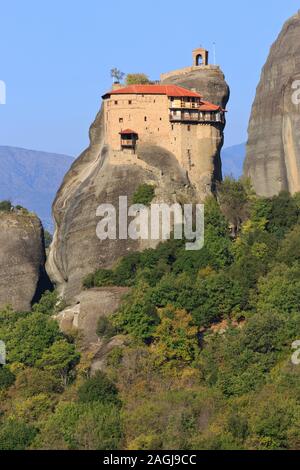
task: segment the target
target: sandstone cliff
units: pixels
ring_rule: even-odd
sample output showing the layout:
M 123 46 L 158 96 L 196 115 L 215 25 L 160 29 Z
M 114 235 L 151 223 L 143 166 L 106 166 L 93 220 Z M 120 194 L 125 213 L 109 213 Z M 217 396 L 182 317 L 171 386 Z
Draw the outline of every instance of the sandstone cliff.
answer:
M 257 193 L 263 196 L 273 196 L 286 189 L 292 193 L 300 191 L 300 106 L 295 104 L 293 98 L 295 91 L 296 81 L 300 79 L 300 11 L 286 22 L 278 38 L 272 47 L 266 64 L 263 69 L 252 110 L 249 126 L 249 138 L 247 148 L 247 155 L 244 167 L 244 174 L 250 178 Z
M 96 208 L 103 203 L 112 203 L 117 208 L 119 195 L 127 195 L 130 204 L 134 193 L 141 183 L 153 184 L 156 188 L 155 202 L 195 201 L 201 199 L 197 189 L 191 185 L 186 173 L 180 166 L 174 155 L 161 147 L 145 144 L 139 144 L 136 156 L 120 157 L 104 144 L 104 117 L 101 109 L 90 129 L 90 146 L 74 163 L 65 178 L 54 202 L 53 210 L 56 226 L 54 238 L 47 263 L 47 271 L 66 301 L 72 301 L 81 291 L 83 277 L 100 267 L 111 268 L 119 258 L 131 251 L 137 251 L 154 245 L 151 243 L 129 240 L 118 240 L 101 242 L 96 235 L 96 227 L 99 220 L 96 216 Z M 219 130 L 214 135 L 208 136 L 206 145 L 203 144 L 203 154 L 199 157 L 203 159 L 205 169 L 202 186 L 210 191 L 214 179 L 220 177 L 219 152 L 223 139 L 223 132 Z M 224 96 L 219 90 L 215 98 L 211 93 L 207 98 L 214 102 L 226 103 L 228 98 L 228 90 L 222 74 L 218 77 L 222 83 Z M 198 88 L 204 87 L 204 75 L 200 72 Z M 198 84 L 193 74 L 193 88 Z M 206 81 L 210 80 L 209 73 Z
M 10 304 L 16 311 L 29 311 L 33 301 L 39 300 L 39 297 L 44 290 L 50 287 L 50 283 L 44 269 L 45 257 L 43 230 L 41 223 L 38 218 L 33 215 L 12 212 L 8 213 L 0 211 L 0 309 Z
M 219 66 L 207 65 L 209 66 L 196 66 L 188 67 L 185 69 L 181 69 L 167 73 L 161 75 L 161 83 L 166 84 L 172 84 L 195 90 L 202 95 L 204 99 L 222 107 L 225 109 L 229 99 L 230 92 L 228 84 L 226 83 L 224 75 Z
M 178 195 L 187 193 L 188 181 L 186 175 L 179 166 L 175 157 L 164 149 L 145 145 L 139 149 L 139 158 L 128 156 L 128 161 L 124 160 L 120 161 L 112 155 L 108 148 L 103 145 L 103 123 L 102 112 L 100 112 L 92 126 L 90 132 L 91 145 L 79 158 L 66 176 L 54 202 L 53 210 L 56 226 L 54 237 L 47 263 L 47 270 L 51 278 L 56 284 L 60 292 L 68 302 L 81 292 L 82 281 L 85 276 L 100 267 L 109 268 L 115 264 L 119 258 L 131 251 L 136 251 L 149 247 L 152 243 L 130 240 L 114 240 L 100 241 L 96 234 L 96 227 L 99 220 L 96 216 L 97 207 L 101 204 L 112 204 L 117 208 L 119 195 L 127 196 L 130 205 L 135 191 L 142 182 L 156 185 L 156 201 L 175 202 Z

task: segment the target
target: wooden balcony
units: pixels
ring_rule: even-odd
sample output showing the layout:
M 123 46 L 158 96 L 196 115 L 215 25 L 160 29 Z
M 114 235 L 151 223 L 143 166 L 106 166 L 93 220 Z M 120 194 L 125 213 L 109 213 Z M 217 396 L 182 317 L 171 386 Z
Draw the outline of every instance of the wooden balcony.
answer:
M 178 101 L 172 102 L 170 104 L 170 108 L 173 109 L 199 109 L 200 107 L 200 102 L 189 102 L 177 100 Z
M 225 123 L 225 118 L 224 114 L 219 112 L 217 113 L 209 112 L 205 113 L 203 112 L 181 111 L 183 112 L 170 113 L 170 122 L 179 122 L 202 123 L 209 123 L 207 124 L 215 123 L 219 123 L 221 124 Z
M 136 144 L 136 140 L 134 139 L 121 139 L 121 146 L 124 147 L 134 148 Z

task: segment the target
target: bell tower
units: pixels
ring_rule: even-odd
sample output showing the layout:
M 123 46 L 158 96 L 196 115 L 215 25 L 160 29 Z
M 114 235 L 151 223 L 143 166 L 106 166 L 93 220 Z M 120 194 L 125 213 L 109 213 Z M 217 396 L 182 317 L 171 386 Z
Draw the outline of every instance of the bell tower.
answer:
M 200 66 L 204 65 L 204 66 L 208 65 L 209 52 L 206 49 L 202 48 L 198 48 L 194 50 L 193 51 L 193 66 Z

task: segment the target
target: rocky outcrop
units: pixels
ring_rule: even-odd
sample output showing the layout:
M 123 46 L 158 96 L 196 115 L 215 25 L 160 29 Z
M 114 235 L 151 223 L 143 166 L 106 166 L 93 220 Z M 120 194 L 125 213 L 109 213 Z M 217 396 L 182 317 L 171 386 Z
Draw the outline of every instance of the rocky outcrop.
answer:
M 132 251 L 137 251 L 155 246 L 156 243 L 137 240 L 112 240 L 100 241 L 96 234 L 96 227 L 99 220 L 96 215 L 97 207 L 101 204 L 112 204 L 118 208 L 119 196 L 127 196 L 129 205 L 136 190 L 141 183 L 153 184 L 156 189 L 155 202 L 173 203 L 198 201 L 211 192 L 213 180 L 221 178 L 220 159 L 219 151 L 223 142 L 223 129 L 211 126 L 212 130 L 208 132 L 201 145 L 201 158 L 203 162 L 203 174 L 199 180 L 203 194 L 199 194 L 198 187 L 190 183 L 188 176 L 172 153 L 161 147 L 148 144 L 138 144 L 136 156 L 112 151 L 104 142 L 105 125 L 103 111 L 101 109 L 90 129 L 90 146 L 75 162 L 65 177 L 54 202 L 53 211 L 56 227 L 53 241 L 47 263 L 47 270 L 62 296 L 68 301 L 72 301 L 81 293 L 83 277 L 99 268 L 112 268 L 120 258 Z M 228 98 L 228 88 L 219 69 L 208 69 L 204 74 L 199 66 L 199 72 L 192 72 L 190 76 L 181 78 L 183 86 L 203 89 L 207 99 L 215 103 L 225 105 Z
M 202 95 L 204 100 L 209 101 L 225 109 L 229 99 L 230 93 L 229 87 L 225 80 L 225 76 L 219 66 L 207 65 L 209 66 L 195 66 L 177 70 L 161 75 L 161 83 L 166 84 L 172 84 L 184 87 L 196 91 Z
M 56 284 L 62 296 L 68 301 L 72 301 L 81 291 L 83 277 L 100 267 L 109 269 L 123 256 L 132 251 L 137 251 L 153 246 L 153 242 L 137 241 L 129 239 L 125 240 L 99 240 L 96 234 L 96 226 L 100 219 L 96 216 L 97 207 L 101 204 L 113 204 L 117 209 L 119 201 L 119 196 L 127 196 L 130 205 L 134 192 L 142 182 L 153 184 L 156 188 L 156 201 L 173 202 L 182 198 L 188 200 L 197 196 L 190 187 L 186 174 L 179 165 L 176 159 L 171 153 L 160 147 L 145 145 L 139 147 L 138 155 L 130 155 L 126 158 L 113 154 L 103 143 L 103 116 L 101 111 L 90 129 L 90 146 L 75 162 L 66 176 L 54 202 L 53 211 L 56 224 L 56 230 L 47 263 L 47 270 L 51 278 Z
M 99 318 L 104 317 L 108 317 L 117 311 L 124 296 L 128 292 L 127 288 L 114 287 L 108 288 L 91 289 L 83 291 L 78 297 L 78 304 L 67 308 L 58 314 L 55 318 L 58 321 L 61 331 L 67 334 L 77 331 L 79 334 L 81 350 L 89 354 L 91 361 L 91 373 L 104 369 L 107 356 L 114 347 L 123 345 L 123 337 L 119 336 L 114 337 L 108 340 L 99 338 L 96 332 Z
M 34 215 L 12 212 L 0 212 L 0 308 L 10 305 L 17 311 L 30 311 L 33 302 L 38 301 L 40 296 L 43 291 L 51 286 L 44 267 L 45 263 L 45 254 L 43 230 L 40 220 Z
M 299 104 L 300 74 L 300 11 L 286 22 L 278 38 L 272 47 L 266 64 L 263 69 L 252 110 L 249 126 L 249 138 L 247 148 L 247 155 L 244 167 L 244 174 L 250 178 L 258 195 L 270 197 L 284 190 L 294 193 L 300 191 L 300 108 Z
M 82 291 L 78 297 L 77 303 L 75 305 L 68 307 L 58 314 L 55 317 L 59 324 L 61 331 L 67 334 L 75 330 L 80 331 L 81 341 L 81 345 L 83 349 L 91 349 L 93 345 L 99 343 L 99 339 L 96 332 L 98 321 L 100 317 L 106 317 L 116 312 L 120 305 L 122 299 L 129 289 L 120 287 L 108 287 L 104 288 L 96 288 Z

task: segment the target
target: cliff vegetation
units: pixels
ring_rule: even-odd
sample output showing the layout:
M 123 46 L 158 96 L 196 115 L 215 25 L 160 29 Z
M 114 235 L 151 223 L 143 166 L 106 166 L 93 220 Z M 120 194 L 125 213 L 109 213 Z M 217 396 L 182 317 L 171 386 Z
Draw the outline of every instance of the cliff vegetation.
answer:
M 85 282 L 85 287 L 114 285 L 131 287 L 118 311 L 107 319 L 99 321 L 97 334 L 108 339 L 116 334 L 124 336 L 123 346 L 117 346 L 107 356 L 105 370 L 90 376 L 90 356 L 84 352 L 79 353 L 80 338 L 77 334 L 63 335 L 51 316 L 61 309 L 55 293 L 47 293 L 30 313 L 19 313 L 7 308 L 0 312 L 0 336 L 7 344 L 8 364 L 0 369 L 1 418 L 0 435 L 0 449 L 254 449 L 261 450 L 284 449 L 299 449 L 300 403 L 300 367 L 291 363 L 292 343 L 300 338 L 299 305 L 300 275 L 300 196 L 284 193 L 272 198 L 257 198 L 246 181 L 238 183 L 228 178 L 219 189 L 218 201 L 211 197 L 206 200 L 206 232 L 204 250 L 197 252 L 186 252 L 183 243 L 173 240 L 141 253 L 133 253 L 122 259 L 114 269 L 95 271 Z

